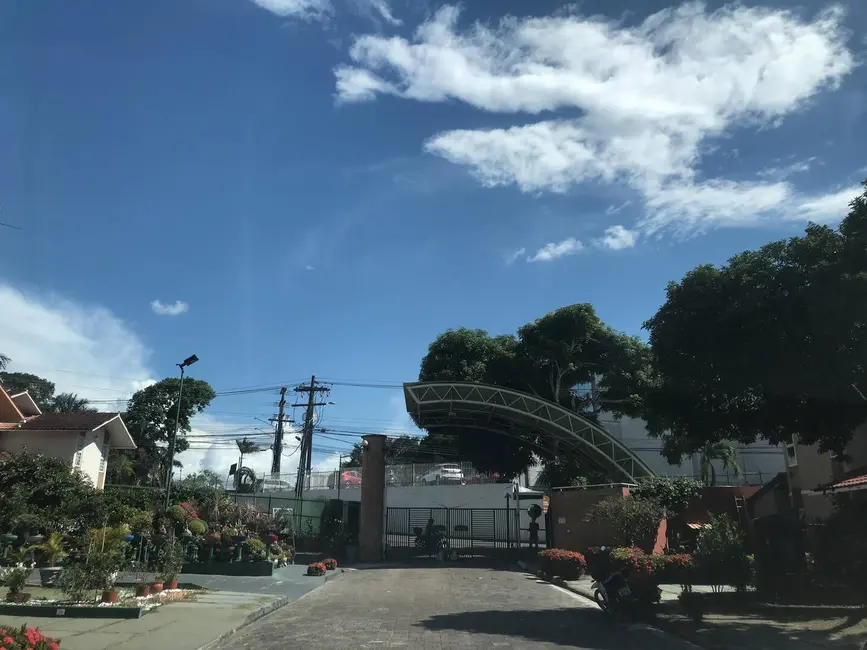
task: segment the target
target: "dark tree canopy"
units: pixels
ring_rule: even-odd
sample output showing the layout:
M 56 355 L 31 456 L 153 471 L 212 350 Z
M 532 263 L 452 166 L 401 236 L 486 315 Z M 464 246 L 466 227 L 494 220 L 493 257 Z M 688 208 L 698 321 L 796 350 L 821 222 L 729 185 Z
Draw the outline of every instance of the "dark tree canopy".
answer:
M 168 460 L 165 445 L 174 431 L 179 383 L 179 378 L 168 378 L 135 392 L 129 401 L 124 420 L 138 448 L 134 451 L 114 453 L 114 460 L 108 464 L 112 482 L 144 484 L 161 484 L 167 472 Z M 178 454 L 188 449 L 189 444 L 185 436 L 191 429 L 190 421 L 195 414 L 203 412 L 215 396 L 215 392 L 207 382 L 188 377 L 184 379 L 176 448 Z
M 17 372 L 0 372 L 0 381 L 10 394 L 14 394 L 27 391 L 42 411 L 48 411 L 52 410 L 55 388 L 55 384 L 41 377 L 29 373 Z
M 422 463 L 434 463 L 454 460 L 454 453 L 451 446 L 442 446 L 441 442 L 429 437 L 405 435 L 386 439 L 385 448 L 386 463 L 392 465 Z M 363 450 L 362 443 L 355 443 L 349 455 L 349 459 L 343 462 L 343 466 L 347 468 L 360 467 Z
M 603 323 L 589 304 L 577 304 L 561 308 L 519 328 L 517 335 L 490 336 L 486 331 L 465 329 L 450 330 L 438 336 L 422 359 L 419 381 L 457 381 L 486 383 L 530 393 L 581 413 L 592 420 L 601 409 L 618 415 L 638 413 L 641 403 L 639 397 L 651 374 L 649 369 L 650 351 L 638 338 L 618 333 Z M 442 445 L 450 445 L 458 455 L 471 461 L 478 470 L 514 477 L 529 467 L 541 448 L 535 434 L 530 431 L 524 439 L 511 439 L 495 432 L 463 430 L 433 432 L 428 436 Z M 586 384 L 590 390 L 577 390 Z
M 664 438 L 666 456 L 673 461 L 703 448 L 706 443 L 730 440 L 746 444 L 762 438 L 774 443 L 790 440 L 795 433 L 804 444 L 818 443 L 821 449 L 843 452 L 856 426 L 867 420 L 867 226 L 867 192 L 852 201 L 849 213 L 837 230 L 811 223 L 803 236 L 772 242 L 755 251 L 742 252 L 720 268 L 708 265 L 695 268 L 680 281 L 668 284 L 666 302 L 647 323 L 659 383 L 646 394 L 646 416 L 652 428 Z

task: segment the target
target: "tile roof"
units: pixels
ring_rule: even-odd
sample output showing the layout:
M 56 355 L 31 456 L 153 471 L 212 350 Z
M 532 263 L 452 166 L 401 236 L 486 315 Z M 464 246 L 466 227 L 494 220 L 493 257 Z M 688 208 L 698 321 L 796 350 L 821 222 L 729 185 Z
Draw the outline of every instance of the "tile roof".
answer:
M 93 430 L 115 418 L 119 414 L 114 413 L 72 412 L 70 413 L 46 413 L 29 419 L 20 425 L 19 430 Z
M 849 473 L 845 479 L 815 488 L 812 492 L 825 491 L 832 492 L 840 490 L 846 491 L 853 490 L 867 489 L 867 468 L 866 466 Z

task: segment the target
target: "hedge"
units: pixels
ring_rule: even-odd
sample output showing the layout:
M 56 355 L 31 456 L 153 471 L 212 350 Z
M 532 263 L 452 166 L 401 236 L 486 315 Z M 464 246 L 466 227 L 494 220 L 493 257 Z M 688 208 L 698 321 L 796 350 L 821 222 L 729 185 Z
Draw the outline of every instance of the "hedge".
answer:
M 587 568 L 587 563 L 584 556 L 580 553 L 561 549 L 547 549 L 538 552 L 542 571 L 546 574 L 552 576 L 558 576 L 566 580 L 576 580 L 583 576 Z

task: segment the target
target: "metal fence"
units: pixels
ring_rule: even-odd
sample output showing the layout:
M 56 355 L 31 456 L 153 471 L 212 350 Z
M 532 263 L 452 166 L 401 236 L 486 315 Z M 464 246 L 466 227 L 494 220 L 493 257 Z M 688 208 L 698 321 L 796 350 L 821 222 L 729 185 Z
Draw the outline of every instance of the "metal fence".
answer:
M 428 551 L 420 547 L 422 537 L 430 521 L 445 536 L 449 548 L 464 557 L 500 555 L 529 545 L 527 527 L 518 510 L 502 508 L 480 509 L 458 508 L 423 508 L 389 507 L 386 513 L 385 540 L 387 556 L 391 558 L 405 558 L 428 555 Z M 539 544 L 544 547 L 545 533 L 544 529 L 540 531 Z
M 323 516 L 327 502 L 322 500 L 310 500 L 280 497 L 269 494 L 263 495 L 235 494 L 235 503 L 249 503 L 273 515 L 284 509 L 291 517 L 296 536 L 316 537 L 320 535 Z
M 456 462 L 454 463 L 423 463 L 390 465 L 386 466 L 386 483 L 391 486 L 410 487 L 414 486 L 448 484 L 490 484 L 510 481 L 502 479 L 496 474 L 481 474 L 468 462 Z M 341 489 L 351 489 L 360 487 L 363 479 L 361 467 L 346 467 L 341 470 L 323 471 L 314 471 L 305 476 L 304 491 L 314 490 L 337 489 L 339 483 Z M 297 474 L 281 474 L 263 478 L 256 491 L 294 491 Z

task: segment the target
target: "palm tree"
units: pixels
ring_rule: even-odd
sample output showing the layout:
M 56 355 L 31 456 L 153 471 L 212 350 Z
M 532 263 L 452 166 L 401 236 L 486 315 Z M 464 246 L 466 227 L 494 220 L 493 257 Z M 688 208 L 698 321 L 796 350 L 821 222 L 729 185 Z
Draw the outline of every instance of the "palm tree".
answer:
M 0 353 L 0 371 L 2 371 L 6 369 L 11 360 L 7 355 Z
M 705 486 L 714 486 L 716 483 L 716 472 L 712 462 L 716 461 L 720 461 L 725 469 L 732 469 L 738 477 L 742 476 L 741 470 L 737 463 L 737 454 L 734 445 L 727 441 L 709 441 L 704 444 L 700 451 L 700 479 Z
M 236 441 L 240 454 L 239 469 L 243 467 L 243 461 L 244 455 L 264 451 L 257 444 L 246 437 Z
M 53 398 L 50 411 L 67 413 L 72 412 L 96 412 L 97 409 L 89 405 L 89 401 L 85 398 L 80 397 L 76 394 L 72 393 L 61 393 Z

